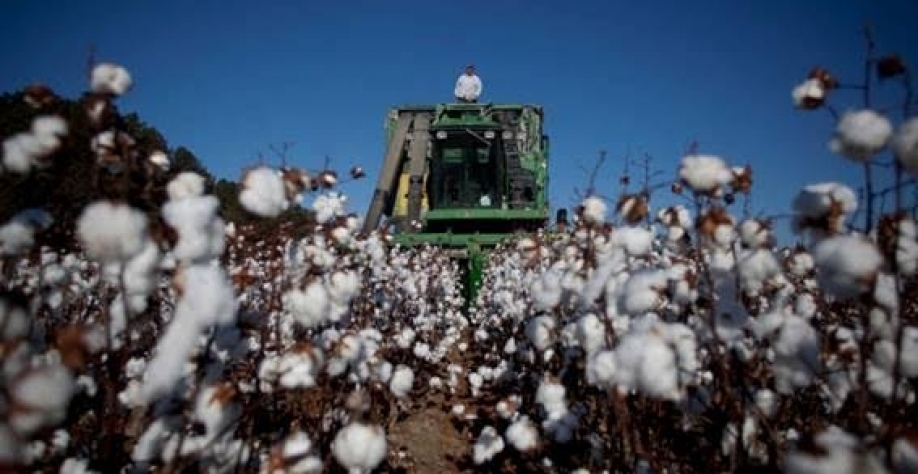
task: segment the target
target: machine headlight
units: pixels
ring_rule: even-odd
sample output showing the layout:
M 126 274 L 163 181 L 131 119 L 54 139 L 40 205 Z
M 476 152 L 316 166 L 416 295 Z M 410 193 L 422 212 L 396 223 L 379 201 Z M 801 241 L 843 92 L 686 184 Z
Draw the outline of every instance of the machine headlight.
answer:
M 447 137 L 447 132 L 442 130 L 436 133 L 436 138 L 439 139 L 446 139 Z
M 484 132 L 484 137 L 487 139 L 493 139 L 495 136 L 495 132 L 490 130 Z

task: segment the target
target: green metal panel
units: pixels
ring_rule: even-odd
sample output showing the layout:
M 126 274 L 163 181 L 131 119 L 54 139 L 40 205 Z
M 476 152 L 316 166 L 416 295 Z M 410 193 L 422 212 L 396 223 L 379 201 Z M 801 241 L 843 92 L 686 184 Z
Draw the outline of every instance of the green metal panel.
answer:
M 517 220 L 543 219 L 547 217 L 549 211 L 547 207 L 540 209 L 508 209 L 476 208 L 430 209 L 425 215 L 425 219 L 430 221 L 439 220 L 485 219 L 508 220 L 508 221 Z

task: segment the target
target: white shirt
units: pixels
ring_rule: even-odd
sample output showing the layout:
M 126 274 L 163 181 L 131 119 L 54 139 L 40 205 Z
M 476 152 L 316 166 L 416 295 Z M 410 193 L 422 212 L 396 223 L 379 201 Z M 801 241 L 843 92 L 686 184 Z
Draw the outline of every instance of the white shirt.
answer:
M 463 73 L 457 80 L 454 93 L 456 97 L 460 97 L 470 100 L 478 99 L 482 90 L 482 83 L 480 79 L 477 75 L 470 75 Z

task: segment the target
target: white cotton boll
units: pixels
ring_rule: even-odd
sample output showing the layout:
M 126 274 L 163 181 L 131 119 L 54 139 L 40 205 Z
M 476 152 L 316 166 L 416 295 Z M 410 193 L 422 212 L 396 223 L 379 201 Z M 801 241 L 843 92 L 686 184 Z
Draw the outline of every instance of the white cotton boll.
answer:
M 203 195 L 205 190 L 205 182 L 204 177 L 197 173 L 193 172 L 181 172 L 167 184 L 167 194 L 170 200 L 177 200 L 189 197 L 197 197 Z
M 809 293 L 799 293 L 795 295 L 794 306 L 794 313 L 806 318 L 812 318 L 818 310 L 818 304 L 813 294 Z
M 617 359 L 615 351 L 602 351 L 591 355 L 587 360 L 586 369 L 586 376 L 588 384 L 608 389 L 614 386 L 615 380 Z
M 169 171 L 171 164 L 170 159 L 166 153 L 160 150 L 155 150 L 157 151 L 152 152 L 148 158 L 148 161 L 163 171 Z
M 148 223 L 146 215 L 140 211 L 123 204 L 118 204 L 107 201 L 97 201 L 85 207 L 78 221 L 76 232 L 82 246 L 89 258 L 97 260 L 103 263 L 121 263 L 129 259 L 142 250 L 147 242 L 147 227 Z
M 285 311 L 292 315 L 297 322 L 305 327 L 310 328 L 318 326 L 325 322 L 328 317 L 328 308 L 329 298 L 328 293 L 324 285 L 318 281 L 313 281 L 302 290 L 294 289 L 285 292 L 282 297 L 282 301 Z
M 329 276 L 326 285 L 329 297 L 331 301 L 342 306 L 347 306 L 356 295 L 360 288 L 360 279 L 356 272 L 348 270 L 349 271 L 336 271 Z
M 536 402 L 542 406 L 548 415 L 567 412 L 567 406 L 565 398 L 566 393 L 566 389 L 564 385 L 546 380 L 542 380 L 537 390 L 536 397 Z
M 0 227 L 0 255 L 11 256 L 21 255 L 29 251 L 34 244 L 34 228 L 26 223 L 21 221 L 13 220 Z
M 607 210 L 607 204 L 601 198 L 594 196 L 590 196 L 581 203 L 582 207 L 582 218 L 586 224 L 596 226 L 601 225 L 605 223 L 605 218 Z
M 353 422 L 339 430 L 332 443 L 331 450 L 337 462 L 347 469 L 353 472 L 368 472 L 375 468 L 385 459 L 387 443 L 385 431 L 378 425 L 369 425 Z
M 507 429 L 505 434 L 507 439 L 518 451 L 525 452 L 533 449 L 537 447 L 539 439 L 538 431 L 534 424 L 530 421 L 528 417 L 523 416 L 511 424 Z
M 678 378 L 675 353 L 670 345 L 663 338 L 649 332 L 648 337 L 644 338 L 643 351 L 639 368 L 639 379 L 638 389 L 653 397 L 677 400 L 681 397 L 678 387 Z
M 745 251 L 741 253 L 737 268 L 740 280 L 741 286 L 749 295 L 758 295 L 763 290 L 765 283 L 781 274 L 781 269 L 771 250 L 761 249 L 757 249 L 750 251 Z
M 843 299 L 856 297 L 870 290 L 872 282 L 878 273 L 883 262 L 883 258 L 879 251 L 873 243 L 862 237 L 851 235 L 838 235 L 820 241 L 813 250 L 813 256 L 817 270 L 817 278 L 822 289 L 827 293 Z
M 414 373 L 411 368 L 405 365 L 399 364 L 396 368 L 392 375 L 389 385 L 391 391 L 397 398 L 402 398 L 408 395 L 411 391 L 414 381 Z
M 836 153 L 856 161 L 868 161 L 885 147 L 892 135 L 892 125 L 887 118 L 872 110 L 862 110 L 844 113 L 837 126 L 835 135 L 831 140 L 829 145 L 831 150 Z
M 838 217 L 843 218 L 857 210 L 857 198 L 855 192 L 849 187 L 841 183 L 833 182 L 824 182 L 805 186 L 794 199 L 792 204 L 794 212 L 803 216 L 816 219 L 831 215 L 839 214 Z
M 788 264 L 790 272 L 799 277 L 806 277 L 811 271 L 815 269 L 815 263 L 811 254 L 804 252 L 795 252 L 789 259 Z
M 206 265 L 195 265 L 181 269 L 179 276 L 184 290 L 181 297 L 175 307 L 173 319 L 168 324 L 155 349 L 155 354 L 146 369 L 143 391 L 145 400 L 149 401 L 160 396 L 172 388 L 184 375 L 187 360 L 199 342 L 199 336 L 204 329 L 213 326 L 232 322 L 236 315 L 236 300 L 231 283 L 222 267 Z
M 625 283 L 620 295 L 618 303 L 621 312 L 630 315 L 638 315 L 655 310 L 665 303 L 664 292 L 668 289 L 667 273 L 663 270 L 650 269 L 638 271 L 632 274 Z
M 410 349 L 415 339 L 416 335 L 415 331 L 409 327 L 403 329 L 395 336 L 395 340 L 397 345 L 400 349 Z
M 220 204 L 215 195 L 189 197 L 167 202 L 163 207 L 162 212 L 164 220 L 177 231 L 179 238 L 172 251 L 176 259 L 189 261 L 204 260 L 219 257 L 223 252 L 225 244 L 224 222 L 218 214 Z
M 85 459 L 81 459 L 70 457 L 63 462 L 59 471 L 59 474 L 94 474 L 98 471 L 89 470 L 89 461 Z
M 755 396 L 755 403 L 765 416 L 771 418 L 777 413 L 778 403 L 778 397 L 772 390 L 765 388 L 756 391 Z
M 527 336 L 530 341 L 537 350 L 543 351 L 553 343 L 555 338 L 554 333 L 556 326 L 554 318 L 546 315 L 542 315 L 531 319 L 526 325 L 525 330 Z
M 899 273 L 903 275 L 910 276 L 915 275 L 918 271 L 918 234 L 915 221 L 908 217 L 904 217 L 897 221 L 897 233 L 895 257 Z
M 722 224 L 715 227 L 713 235 L 713 243 L 723 248 L 730 248 L 737 236 L 737 232 L 733 226 L 729 224 Z
M 49 151 L 57 148 L 60 144 L 60 137 L 64 136 L 68 134 L 68 126 L 66 121 L 62 118 L 58 116 L 39 116 L 32 121 L 32 133 L 43 149 L 43 151 Z
M 906 169 L 918 176 L 918 117 L 913 117 L 902 123 L 891 140 L 891 147 L 897 159 L 902 165 Z
M 693 155 L 682 158 L 679 174 L 680 179 L 685 183 L 694 191 L 700 193 L 712 193 L 728 183 L 733 179 L 731 170 L 727 166 L 725 162 L 719 157 L 708 155 Z
M 590 313 L 578 319 L 576 325 L 576 336 L 578 341 L 583 348 L 587 355 L 594 353 L 605 345 L 605 325 L 595 314 Z
M 491 460 L 496 455 L 503 451 L 505 444 L 503 437 L 497 431 L 493 426 L 488 425 L 483 428 L 473 447 L 473 461 L 477 466 Z
M 629 256 L 646 256 L 650 254 L 653 248 L 653 234 L 647 229 L 639 227 L 622 227 L 615 230 L 613 234 L 613 240 L 626 251 Z
M 240 204 L 248 211 L 262 217 L 276 217 L 290 206 L 285 193 L 285 187 L 282 176 L 274 170 L 268 167 L 259 167 L 249 171 L 243 176 L 242 187 L 239 197 Z
M 821 101 L 825 99 L 826 93 L 821 81 L 817 78 L 811 78 L 794 87 L 792 91 L 792 96 L 795 107 L 804 107 L 805 105 L 814 101 Z
M 817 435 L 814 440 L 815 449 L 805 450 L 793 450 L 787 454 L 784 468 L 787 474 L 879 474 L 888 472 L 873 454 L 859 446 L 859 441 L 836 426 L 832 426 Z
M 316 221 L 321 224 L 328 223 L 337 217 L 345 215 L 345 207 L 346 197 L 336 192 L 329 192 L 316 197 L 311 208 L 316 212 Z
M 67 368 L 61 365 L 51 365 L 29 371 L 25 376 L 17 380 L 15 385 L 10 387 L 12 400 L 28 409 L 21 411 L 13 411 L 10 415 L 9 422 L 11 427 L 17 432 L 25 436 L 30 436 L 37 430 L 44 427 L 57 425 L 64 420 L 69 402 L 75 391 L 74 377 Z
M 798 388 L 809 386 L 813 382 L 813 378 L 820 368 L 820 337 L 814 328 L 804 319 L 795 315 L 784 316 L 772 346 L 775 354 L 773 365 L 776 390 L 783 394 L 790 394 Z
M 770 232 L 762 223 L 756 220 L 749 219 L 742 222 L 739 227 L 740 238 L 743 245 L 747 247 L 754 248 L 762 247 L 768 245 L 771 239 Z
M 24 174 L 29 172 L 33 161 L 33 157 L 39 154 L 41 150 L 41 145 L 33 135 L 25 133 L 20 133 L 4 140 L 3 145 L 2 161 L 3 169 L 16 173 Z
M 131 76 L 127 70 L 123 67 L 115 64 L 107 63 L 102 63 L 94 66 L 91 73 L 91 89 L 94 93 L 109 94 L 119 96 L 124 94 L 129 91 L 133 83 Z
M 286 388 L 307 388 L 315 386 L 324 360 L 323 354 L 318 348 L 310 346 L 306 346 L 296 349 L 283 355 L 275 364 L 274 371 L 280 375 L 278 381 L 280 385 Z
M 534 309 L 538 311 L 550 310 L 556 307 L 561 303 L 562 293 L 562 288 L 561 284 L 562 276 L 557 270 L 552 269 L 543 273 L 540 277 L 531 283 L 530 292 L 532 299 Z

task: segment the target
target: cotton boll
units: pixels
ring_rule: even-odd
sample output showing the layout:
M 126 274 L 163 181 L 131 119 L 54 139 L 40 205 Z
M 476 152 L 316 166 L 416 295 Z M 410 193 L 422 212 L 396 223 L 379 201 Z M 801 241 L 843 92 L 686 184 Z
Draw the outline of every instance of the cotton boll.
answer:
M 240 204 L 248 211 L 262 217 L 275 217 L 290 207 L 285 192 L 285 186 L 281 174 L 268 167 L 259 167 L 249 171 L 244 175 L 241 183 L 242 187 L 239 197 Z
M 856 161 L 868 161 L 885 147 L 892 135 L 892 125 L 887 118 L 872 110 L 861 110 L 845 113 L 837 125 L 835 135 L 830 142 L 830 149 L 836 153 Z
M 518 451 L 525 452 L 536 448 L 539 440 L 538 431 L 533 423 L 525 415 L 511 424 L 507 429 L 505 434 L 507 439 Z
M 103 263 L 121 263 L 128 260 L 143 249 L 147 241 L 147 218 L 145 214 L 138 210 L 123 204 L 118 204 L 107 201 L 97 201 L 85 207 L 78 221 L 76 230 L 79 240 L 88 256 Z
M 911 171 L 914 175 L 918 176 L 918 117 L 913 117 L 903 123 L 896 132 L 891 141 L 891 147 L 897 159 L 905 169 Z
M 857 199 L 853 190 L 844 184 L 832 182 L 825 182 L 806 186 L 795 197 L 792 204 L 795 214 L 793 225 L 796 232 L 814 229 L 832 234 L 842 232 L 844 228 L 844 222 L 857 208 Z
M 788 259 L 788 270 L 793 274 L 799 277 L 807 277 L 815 268 L 815 263 L 812 257 L 809 253 L 802 251 L 796 251 Z
M 668 287 L 667 274 L 662 270 L 642 270 L 632 274 L 625 284 L 619 296 L 618 306 L 621 312 L 630 315 L 638 315 L 653 311 L 662 306 L 665 302 L 664 294 Z
M 412 388 L 414 380 L 414 372 L 407 366 L 399 364 L 393 373 L 389 385 L 391 391 L 397 398 L 402 398 L 408 395 Z
M 776 389 L 780 394 L 790 394 L 798 388 L 809 386 L 821 366 L 819 353 L 820 349 L 820 338 L 818 333 L 805 319 L 795 315 L 786 316 L 775 313 L 770 313 L 760 319 L 761 329 L 757 329 L 761 337 L 772 339 L 772 347 L 774 351 L 773 372 L 774 372 Z
M 530 293 L 532 297 L 534 309 L 542 311 L 552 309 L 556 307 L 561 303 L 562 293 L 562 288 L 561 284 L 562 276 L 558 270 L 552 269 L 545 272 L 531 284 Z
M 177 231 L 179 237 L 172 252 L 177 259 L 187 261 L 206 260 L 218 257 L 222 254 L 225 246 L 224 222 L 218 214 L 220 204 L 218 199 L 212 195 L 205 196 L 187 196 L 181 199 L 167 202 L 163 207 L 162 213 L 165 221 Z
M 276 363 L 274 369 L 279 376 L 279 384 L 286 388 L 307 388 L 315 386 L 324 360 L 321 350 L 308 344 L 304 344 L 297 347 L 282 356 Z
M 607 389 L 613 387 L 615 383 L 616 369 L 617 360 L 615 351 L 601 351 L 589 356 L 586 366 L 586 377 L 588 384 Z
M 582 218 L 585 223 L 592 226 L 599 226 L 604 224 L 607 210 L 607 205 L 601 198 L 594 196 L 590 196 L 581 203 L 582 209 Z
M 170 200 L 177 200 L 189 197 L 194 197 L 203 196 L 205 189 L 205 184 L 204 177 L 197 173 L 193 172 L 181 172 L 167 184 L 167 194 Z
M 15 409 L 11 411 L 9 419 L 10 426 L 19 434 L 28 437 L 41 428 L 56 425 L 63 421 L 71 398 L 75 391 L 74 377 L 67 368 L 61 365 L 50 365 L 28 371 L 10 385 L 12 402 Z
M 354 422 L 339 430 L 332 443 L 331 450 L 337 462 L 347 469 L 353 472 L 368 472 L 375 468 L 385 459 L 387 443 L 385 431 L 378 425 L 370 425 Z
M 819 242 L 813 250 L 813 256 L 818 272 L 817 277 L 821 287 L 825 292 L 842 299 L 856 297 L 870 290 L 873 282 L 883 262 L 882 255 L 873 243 L 862 237 L 851 235 L 840 235 L 828 238 Z
M 534 318 L 529 321 L 526 326 L 526 334 L 530 341 L 537 350 L 543 351 L 551 345 L 554 341 L 555 337 L 553 333 L 556 328 L 556 322 L 551 316 L 542 315 Z
M 605 326 L 594 313 L 590 313 L 578 319 L 576 325 L 576 336 L 578 341 L 588 355 L 595 352 L 605 345 Z
M 208 327 L 232 322 L 236 315 L 236 300 L 230 281 L 222 268 L 209 265 L 193 265 L 181 269 L 176 278 L 179 282 L 180 298 L 174 309 L 174 315 L 158 343 L 153 358 L 147 367 L 144 383 L 144 399 L 149 401 L 165 393 L 184 376 L 185 364 L 199 342 L 199 335 Z
M 869 451 L 863 448 L 858 440 L 834 425 L 814 436 L 813 449 L 795 449 L 787 454 L 784 469 L 789 474 L 878 474 L 887 472 L 877 458 Z
M 777 277 L 781 272 L 780 267 L 772 252 L 765 249 L 759 249 L 751 251 L 745 251 L 741 253 L 737 268 L 742 288 L 750 295 L 759 295 L 767 282 Z
M 760 221 L 750 219 L 742 222 L 739 227 L 740 238 L 743 246 L 750 248 L 756 248 L 769 246 L 772 240 L 770 230 Z
M 614 241 L 626 251 L 629 256 L 646 256 L 651 253 L 653 246 L 653 235 L 649 230 L 638 227 L 623 227 L 615 230 L 613 234 Z
M 488 425 L 483 428 L 473 447 L 473 461 L 477 466 L 491 460 L 496 455 L 503 451 L 505 444 L 503 437 L 497 431 L 493 426 Z
M 109 94 L 117 96 L 125 94 L 132 86 L 132 78 L 128 71 L 123 67 L 115 64 L 107 63 L 102 63 L 94 66 L 91 73 L 91 89 L 94 93 Z
M 792 92 L 792 96 L 795 107 L 802 108 L 810 108 L 814 104 L 821 104 L 825 99 L 826 95 L 826 91 L 823 86 L 821 81 L 817 78 L 810 78 L 793 88 Z
M 296 289 L 289 290 L 283 295 L 282 300 L 285 311 L 292 315 L 297 322 L 305 327 L 309 328 L 318 326 L 327 320 L 329 299 L 328 293 L 324 285 L 319 281 L 313 281 L 302 290 Z
M 3 143 L 2 163 L 3 167 L 0 170 L 6 170 L 15 173 L 24 174 L 29 172 L 31 168 L 33 157 L 38 155 L 42 149 L 40 144 L 36 138 L 32 135 L 27 133 L 20 133 L 4 140 Z
M 728 183 L 732 180 L 732 175 L 731 171 L 723 160 L 719 157 L 708 155 L 692 155 L 682 158 L 679 174 L 680 179 L 694 191 L 698 193 L 707 194 L 712 194 Z
M 339 193 L 333 192 L 329 192 L 316 197 L 311 208 L 316 212 L 316 221 L 321 224 L 327 223 L 331 221 L 335 218 L 346 214 L 345 207 L 346 197 Z

